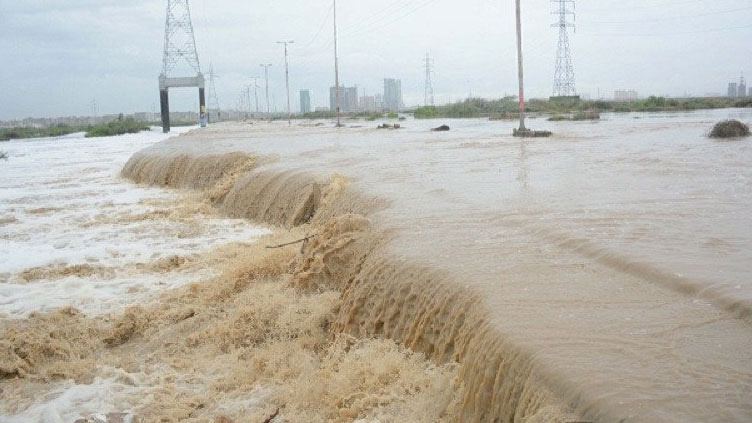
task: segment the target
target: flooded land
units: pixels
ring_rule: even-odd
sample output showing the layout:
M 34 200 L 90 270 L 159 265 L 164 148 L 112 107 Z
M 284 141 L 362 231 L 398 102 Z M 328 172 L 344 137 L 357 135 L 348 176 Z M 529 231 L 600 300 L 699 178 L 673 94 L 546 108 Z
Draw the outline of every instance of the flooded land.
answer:
M 550 122 L 533 118 L 529 126 L 554 131 L 549 139 L 513 139 L 514 122 L 479 120 L 403 121 L 400 129 L 375 129 L 379 122 L 347 121 L 346 128 L 333 128 L 331 122 L 226 123 L 165 138 L 156 132 L 94 140 L 77 136 L 7 143 L 9 161 L 1 163 L 0 254 L 0 422 L 140 421 L 253 422 L 276 421 L 455 422 L 746 422 L 752 420 L 752 141 L 713 141 L 705 135 L 721 119 L 752 120 L 751 111 L 728 109 L 687 113 L 607 114 L 598 122 Z M 428 131 L 446 122 L 449 132 Z

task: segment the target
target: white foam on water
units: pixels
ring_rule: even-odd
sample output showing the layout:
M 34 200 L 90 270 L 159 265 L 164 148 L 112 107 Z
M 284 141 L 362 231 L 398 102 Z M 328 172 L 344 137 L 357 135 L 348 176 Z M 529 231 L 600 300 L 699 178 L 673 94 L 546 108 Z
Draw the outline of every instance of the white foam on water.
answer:
M 70 423 L 86 418 L 95 421 L 107 422 L 106 416 L 110 414 L 119 414 L 124 415 L 123 423 L 133 422 L 133 416 L 137 415 L 139 407 L 147 406 L 161 390 L 165 390 L 165 380 L 172 380 L 171 386 L 190 396 L 203 397 L 207 388 L 203 383 L 197 383 L 173 374 L 166 368 L 155 368 L 148 372 L 129 373 L 122 369 L 106 366 L 97 367 L 95 379 L 89 384 L 76 384 L 72 379 L 49 385 L 48 389 L 44 394 L 33 400 L 28 398 L 20 399 L 20 403 L 10 403 L 5 401 L 0 404 L 0 420 L 4 423 Z M 235 398 L 229 395 L 222 398 L 215 408 L 219 413 L 228 413 L 249 412 L 258 407 L 263 406 L 263 400 L 270 394 L 267 389 L 259 387 L 246 396 Z M 6 411 L 17 407 L 23 411 L 11 414 Z
M 167 138 L 162 132 L 152 131 L 137 134 L 103 138 L 86 138 L 81 134 L 66 137 L 12 141 L 2 146 L 9 156 L 8 161 L 0 163 L 0 269 L 0 316 L 26 317 L 29 313 L 73 306 L 88 314 L 104 314 L 138 302 L 151 293 L 212 276 L 217 271 L 208 268 L 166 273 L 124 271 L 123 267 L 138 263 L 149 263 L 172 256 L 188 256 L 208 251 L 220 245 L 235 242 L 250 243 L 269 231 L 242 220 L 198 215 L 180 219 L 116 219 L 120 216 L 135 216 L 159 209 L 146 200 L 178 200 L 180 193 L 168 190 L 139 187 L 119 177 L 120 169 L 133 153 Z M 52 280 L 22 281 L 16 275 L 24 270 L 45 266 L 68 266 L 81 264 L 115 269 L 115 271 L 83 277 L 73 275 Z

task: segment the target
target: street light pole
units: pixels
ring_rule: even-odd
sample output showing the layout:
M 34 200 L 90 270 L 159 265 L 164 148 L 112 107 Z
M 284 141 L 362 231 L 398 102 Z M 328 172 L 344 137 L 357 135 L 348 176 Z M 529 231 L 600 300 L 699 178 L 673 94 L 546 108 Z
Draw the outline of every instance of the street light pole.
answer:
M 291 116 L 290 99 L 289 76 L 288 51 L 288 44 L 293 44 L 295 41 L 278 41 L 277 44 L 284 44 L 285 54 L 285 67 L 286 85 L 287 103 L 288 121 L 288 125 L 291 126 Z
M 255 113 L 257 116 L 259 113 L 259 108 L 258 95 L 257 91 L 259 87 L 257 83 L 257 81 L 258 77 L 253 76 L 255 77 L 252 78 L 254 82 L 254 88 L 255 108 Z M 255 114 L 254 116 L 255 119 Z
M 265 90 L 266 98 L 267 118 L 271 119 L 270 109 L 269 94 L 268 72 L 268 68 L 272 66 L 272 64 L 260 64 L 260 66 L 264 68 L 265 76 Z
M 333 0 L 334 42 L 335 68 L 335 93 L 336 101 L 335 108 L 336 106 L 337 127 L 341 127 L 340 104 L 340 86 L 339 81 L 338 58 L 338 48 L 337 25 L 336 0 Z

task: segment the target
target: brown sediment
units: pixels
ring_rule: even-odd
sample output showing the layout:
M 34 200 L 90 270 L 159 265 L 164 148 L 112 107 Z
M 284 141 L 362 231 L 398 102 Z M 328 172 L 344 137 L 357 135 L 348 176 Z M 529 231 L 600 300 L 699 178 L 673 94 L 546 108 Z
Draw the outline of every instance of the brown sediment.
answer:
M 19 280 L 27 283 L 44 279 L 49 280 L 53 280 L 71 276 L 80 277 L 90 277 L 95 275 L 104 276 L 112 274 L 112 269 L 104 266 L 98 266 L 86 264 L 68 265 L 62 265 L 54 264 L 45 266 L 31 268 L 20 272 L 16 275 Z
M 0 217 L 0 226 L 4 226 L 10 224 L 19 222 L 18 221 L 18 219 L 14 216 L 2 216 L 4 217 Z
M 382 337 L 429 357 L 436 363 L 459 363 L 459 405 L 452 415 L 453 421 L 564 421 L 572 418 L 571 409 L 534 370 L 533 355 L 506 341 L 489 323 L 481 301 L 475 294 L 433 270 L 395 260 L 388 252 L 389 238 L 372 224 L 368 216 L 386 206 L 385 202 L 346 189 L 345 179 L 338 176 L 325 180 L 305 173 L 285 171 L 252 171 L 234 179 L 234 183 L 224 197 L 216 197 L 213 204 L 229 215 L 298 230 L 301 236 L 315 234 L 311 241 L 304 243 L 288 284 L 302 293 L 339 292 L 341 302 L 329 327 L 333 337 L 347 335 L 360 339 Z M 141 183 L 169 181 L 166 185 L 178 187 L 207 188 L 191 181 L 212 179 L 191 174 L 184 182 L 181 177 L 194 160 L 198 163 L 211 162 L 229 169 L 237 163 L 234 155 L 194 158 L 141 153 L 132 158 L 123 170 L 123 175 Z M 212 175 L 223 175 L 214 168 Z M 242 318 L 235 324 L 244 325 Z
M 61 210 L 63 209 L 52 207 L 43 207 L 39 208 L 31 209 L 25 212 L 28 214 L 48 214 L 56 212 Z

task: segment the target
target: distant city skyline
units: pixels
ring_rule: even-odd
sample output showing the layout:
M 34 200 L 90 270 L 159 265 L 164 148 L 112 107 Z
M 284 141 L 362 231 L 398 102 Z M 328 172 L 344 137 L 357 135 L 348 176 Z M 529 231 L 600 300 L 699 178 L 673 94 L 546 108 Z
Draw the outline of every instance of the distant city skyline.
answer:
M 73 2 L 51 0 L 43 2 L 2 2 L 3 13 L 0 17 L 0 54 L 4 59 L 0 74 L 0 86 L 5 100 L 0 107 L 0 120 L 46 117 L 158 111 L 157 77 L 161 67 L 165 1 L 135 0 L 127 3 L 111 0 Z M 740 72 L 752 75 L 752 9 L 747 0 L 693 0 L 671 1 L 635 0 L 628 5 L 614 0 L 577 3 L 577 32 L 570 37 L 578 92 L 582 97 L 605 97 L 622 89 L 636 90 L 641 96 L 722 93 L 729 81 L 738 81 Z M 433 85 L 437 105 L 473 96 L 492 98 L 516 93 L 512 1 L 467 0 L 460 5 L 450 0 L 438 0 L 417 2 L 364 0 L 338 5 L 340 28 L 340 81 L 343 86 L 357 86 L 360 93 L 381 93 L 384 78 L 399 75 L 406 107 L 424 103 L 424 59 L 427 52 L 434 61 Z M 281 0 L 271 3 L 242 2 L 235 0 L 191 0 L 199 56 L 204 74 L 213 63 L 221 109 L 236 109 L 240 92 L 259 74 L 258 62 L 274 63 L 270 71 L 271 109 L 284 110 L 284 56 L 275 41 L 284 37 L 297 40 L 290 48 L 290 92 L 310 89 L 312 110 L 329 104 L 328 91 L 334 84 L 330 1 Z M 546 97 L 551 96 L 557 37 L 551 3 L 547 0 L 530 0 L 523 5 L 527 96 Z M 198 109 L 193 90 L 171 91 L 172 110 Z

